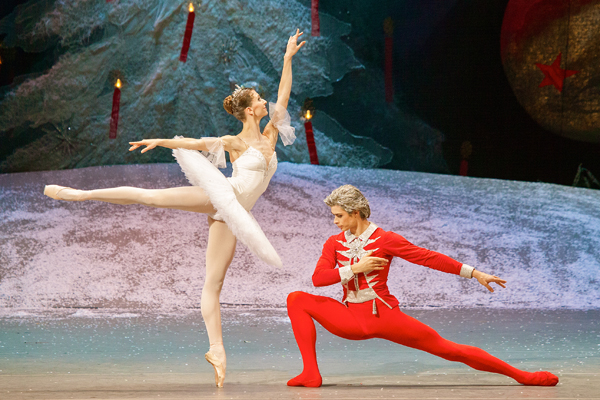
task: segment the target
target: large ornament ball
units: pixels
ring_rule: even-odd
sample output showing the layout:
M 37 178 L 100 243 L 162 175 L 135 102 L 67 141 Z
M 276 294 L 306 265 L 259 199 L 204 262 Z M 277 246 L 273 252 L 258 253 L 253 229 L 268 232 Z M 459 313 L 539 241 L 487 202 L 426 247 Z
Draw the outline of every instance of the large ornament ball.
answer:
M 588 142 L 600 142 L 600 28 L 600 0 L 510 0 L 505 13 L 501 35 L 501 56 L 506 75 L 519 102 L 539 125 L 557 134 L 576 140 Z

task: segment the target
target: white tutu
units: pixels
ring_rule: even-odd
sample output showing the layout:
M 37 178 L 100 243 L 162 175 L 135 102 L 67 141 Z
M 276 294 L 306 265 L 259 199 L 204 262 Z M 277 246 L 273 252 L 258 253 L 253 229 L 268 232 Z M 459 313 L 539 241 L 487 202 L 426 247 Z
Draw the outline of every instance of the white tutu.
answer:
M 236 161 L 239 172 L 245 170 L 246 175 L 238 174 L 231 182 L 217 169 L 226 167 L 224 146 L 220 138 L 202 138 L 209 151 L 201 153 L 195 150 L 179 149 L 173 150 L 173 154 L 191 184 L 202 188 L 207 194 L 217 212 L 214 219 L 222 219 L 227 225 L 234 235 L 262 260 L 268 264 L 281 267 L 282 263 L 277 253 L 250 212 L 240 203 L 232 186 L 232 182 L 237 179 L 236 188 L 244 197 L 244 203 L 249 210 L 266 188 L 274 171 L 267 163 L 264 155 L 257 150 L 250 148 L 245 152 L 246 158 L 240 166 L 242 155 Z M 291 125 L 291 118 L 285 107 L 274 103 L 269 103 L 269 110 L 272 124 L 278 129 L 281 138 L 285 146 L 292 144 L 295 139 L 295 129 Z M 259 159 L 258 164 L 255 158 L 252 162 L 252 154 Z M 246 184 L 240 186 L 240 179 Z M 260 170 L 265 167 L 265 171 Z
M 231 185 L 225 176 L 204 156 L 199 151 L 183 149 L 174 149 L 173 154 L 188 179 L 192 185 L 201 187 L 208 195 L 213 205 L 217 210 L 219 215 L 227 225 L 234 235 L 258 257 L 269 265 L 281 267 L 282 261 L 254 218 L 238 201 Z

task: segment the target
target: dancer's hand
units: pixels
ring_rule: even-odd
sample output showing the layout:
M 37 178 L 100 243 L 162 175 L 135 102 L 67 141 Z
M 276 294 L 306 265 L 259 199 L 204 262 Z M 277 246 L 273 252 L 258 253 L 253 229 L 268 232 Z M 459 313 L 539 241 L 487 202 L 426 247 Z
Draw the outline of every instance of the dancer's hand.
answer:
M 298 28 L 297 31 L 295 35 L 290 36 L 289 40 L 288 41 L 286 51 L 284 57 L 285 58 L 290 58 L 294 56 L 299 50 L 299 49 L 305 45 L 306 41 L 304 41 L 297 45 L 297 41 L 300 36 L 303 35 L 303 32 L 300 32 Z
M 496 276 L 490 275 L 474 269 L 473 274 L 473 278 L 477 279 L 479 283 L 486 287 L 490 292 L 494 292 L 493 288 L 488 284 L 495 283 L 504 288 L 506 288 L 505 284 L 507 280 L 504 280 Z
M 384 258 L 376 257 L 370 257 L 374 250 L 370 250 L 358 263 L 352 265 L 351 267 L 353 274 L 364 273 L 369 273 L 374 270 L 382 270 L 387 263 L 388 265 L 388 260 Z
M 144 153 L 158 146 L 159 144 L 160 139 L 144 139 L 144 140 L 136 142 L 129 142 L 130 145 L 132 145 L 129 150 L 130 151 L 136 150 L 138 148 L 142 146 L 146 146 L 146 148 L 142 149 L 140 153 Z

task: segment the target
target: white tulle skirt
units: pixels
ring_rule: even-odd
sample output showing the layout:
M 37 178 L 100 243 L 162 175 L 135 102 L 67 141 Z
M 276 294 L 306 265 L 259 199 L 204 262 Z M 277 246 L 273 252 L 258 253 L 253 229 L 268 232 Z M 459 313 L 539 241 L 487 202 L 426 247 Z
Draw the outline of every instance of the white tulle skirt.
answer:
M 209 197 L 220 218 L 224 221 L 235 236 L 253 253 L 266 263 L 278 267 L 282 267 L 282 262 L 279 256 L 250 212 L 245 209 L 238 201 L 231 185 L 225 176 L 204 156 L 199 151 L 183 149 L 174 149 L 173 154 L 191 184 L 202 188 Z

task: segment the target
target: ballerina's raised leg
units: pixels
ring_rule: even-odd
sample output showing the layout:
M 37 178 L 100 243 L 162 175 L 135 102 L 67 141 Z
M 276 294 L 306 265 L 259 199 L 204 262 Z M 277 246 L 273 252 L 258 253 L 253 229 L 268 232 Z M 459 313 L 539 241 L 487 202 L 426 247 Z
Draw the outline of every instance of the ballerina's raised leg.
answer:
M 224 222 L 209 218 L 209 235 L 206 256 L 206 277 L 201 296 L 201 310 L 209 338 L 210 348 L 205 357 L 208 362 L 213 365 L 215 372 L 215 382 L 217 387 L 223 387 L 226 368 L 226 354 L 223 344 L 219 298 L 227 270 L 233 258 L 236 245 L 236 238 Z M 194 186 L 163 189 L 144 189 L 132 187 L 122 187 L 92 190 L 79 190 L 56 185 L 47 185 L 43 194 L 58 200 L 79 201 L 94 200 L 123 205 L 134 204 L 140 204 L 152 207 L 175 209 L 194 212 L 212 214 L 216 212 L 208 197 L 202 189 Z
M 72 201 L 80 201 L 93 200 L 123 205 L 138 204 L 159 208 L 167 208 L 209 214 L 214 214 L 216 211 L 211 202 L 207 194 L 199 187 L 195 186 L 191 186 L 161 189 L 145 189 L 133 187 L 120 187 L 103 189 L 87 190 L 79 190 L 56 185 L 47 185 L 44 190 L 45 195 L 54 199 Z

